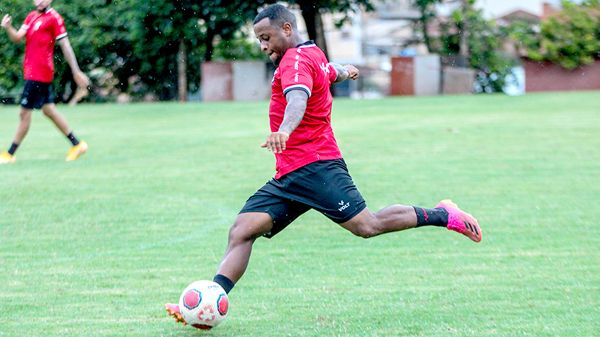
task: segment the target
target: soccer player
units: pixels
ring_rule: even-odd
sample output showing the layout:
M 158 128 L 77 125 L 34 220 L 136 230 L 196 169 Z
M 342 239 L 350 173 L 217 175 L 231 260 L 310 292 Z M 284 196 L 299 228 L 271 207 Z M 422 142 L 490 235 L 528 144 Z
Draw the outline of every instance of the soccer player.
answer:
M 58 112 L 54 103 L 54 94 L 52 86 L 54 71 L 53 57 L 55 42 L 59 44 L 72 72 L 75 81 L 80 88 L 87 88 L 89 84 L 89 79 L 79 68 L 75 55 L 69 41 L 63 19 L 54 9 L 50 8 L 52 0 L 34 0 L 35 10 L 28 14 L 21 27 L 17 31 L 12 25 L 12 19 L 10 15 L 5 15 L 2 20 L 1 25 L 6 31 L 11 41 L 18 43 L 25 38 L 24 76 L 25 84 L 20 103 L 21 107 L 20 120 L 13 142 L 8 150 L 0 153 L 0 164 L 14 163 L 16 161 L 15 152 L 25 137 L 30 127 L 32 110 L 41 108 L 43 112 L 69 140 L 72 145 L 66 156 L 67 161 L 75 160 L 87 151 L 88 147 L 87 143 L 78 139 L 70 128 L 65 118 Z
M 261 49 L 277 67 L 272 82 L 272 93 L 269 111 L 271 132 L 262 146 L 274 153 L 276 160 L 276 175 L 247 200 L 230 230 L 226 251 L 213 280 L 229 292 L 246 270 L 254 241 L 261 236 L 271 238 L 308 210 L 315 209 L 345 229 L 358 236 L 368 238 L 385 233 L 425 226 L 436 226 L 458 232 L 478 243 L 482 238 L 482 233 L 477 221 L 473 216 L 461 210 L 451 201 L 443 200 L 434 208 L 427 208 L 395 204 L 374 212 L 367 208 L 365 201 L 352 181 L 335 139 L 331 125 L 332 96 L 329 89 L 331 84 L 359 77 L 359 70 L 350 64 L 344 66 L 329 62 L 322 51 L 311 41 L 303 41 L 299 35 L 294 15 L 282 5 L 276 4 L 268 7 L 259 13 L 254 20 L 254 31 L 260 42 Z M 178 321 L 185 323 L 176 304 L 166 304 L 167 312 Z

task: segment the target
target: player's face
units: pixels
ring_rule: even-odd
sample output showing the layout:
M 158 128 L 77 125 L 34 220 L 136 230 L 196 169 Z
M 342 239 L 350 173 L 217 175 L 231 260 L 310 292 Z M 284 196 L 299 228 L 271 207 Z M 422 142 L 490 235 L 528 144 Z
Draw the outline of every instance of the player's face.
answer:
M 49 7 L 52 2 L 52 0 L 35 0 L 33 1 L 34 5 L 38 11 L 42 11 Z
M 290 38 L 292 33 L 290 24 L 286 23 L 281 27 L 272 26 L 269 19 L 265 18 L 254 25 L 254 31 L 260 43 L 261 50 L 265 53 L 276 66 L 279 64 L 285 52 L 289 48 Z

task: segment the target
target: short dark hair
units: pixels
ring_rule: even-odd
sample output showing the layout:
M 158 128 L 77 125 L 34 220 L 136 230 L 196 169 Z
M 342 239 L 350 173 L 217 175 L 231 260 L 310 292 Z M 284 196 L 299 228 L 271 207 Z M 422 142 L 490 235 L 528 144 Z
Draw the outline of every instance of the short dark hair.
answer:
M 252 24 L 256 24 L 262 20 L 268 17 L 272 26 L 283 26 L 284 23 L 289 22 L 292 26 L 293 29 L 297 29 L 296 20 L 295 15 L 284 6 L 280 4 L 274 4 L 267 7 L 257 14 Z

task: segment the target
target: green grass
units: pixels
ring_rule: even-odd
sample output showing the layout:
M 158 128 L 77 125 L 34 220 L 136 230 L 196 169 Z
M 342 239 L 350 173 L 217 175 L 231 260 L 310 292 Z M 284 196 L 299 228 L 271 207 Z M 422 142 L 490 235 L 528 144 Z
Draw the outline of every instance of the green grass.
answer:
M 163 312 L 163 302 L 176 301 L 181 290 L 192 280 L 212 278 L 226 245 L 228 228 L 247 198 L 274 174 L 273 156 L 259 147 L 268 132 L 267 103 L 92 105 L 60 108 L 80 136 L 90 144 L 90 152 L 80 161 L 64 163 L 68 143 L 38 111 L 15 165 L 0 167 L 0 336 L 584 336 L 599 335 L 600 326 L 600 92 L 535 94 L 520 97 L 488 96 L 401 98 L 370 101 L 335 100 L 334 107 L 334 130 L 356 184 L 372 210 L 394 203 L 430 206 L 449 196 L 477 217 L 485 233 L 482 244 L 474 244 L 462 236 L 433 227 L 385 235 L 366 240 L 355 237 L 312 210 L 272 240 L 258 239 L 248 271 L 230 295 L 230 318 L 210 333 L 174 324 Z M 18 107 L 0 107 L 0 147 L 8 147 L 17 124 Z

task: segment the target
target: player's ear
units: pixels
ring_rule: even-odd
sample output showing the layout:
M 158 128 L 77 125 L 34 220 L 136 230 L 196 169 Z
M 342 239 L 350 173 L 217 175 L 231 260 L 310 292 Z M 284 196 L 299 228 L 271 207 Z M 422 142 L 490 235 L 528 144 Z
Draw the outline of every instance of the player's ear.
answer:
M 293 29 L 291 23 L 287 22 L 285 22 L 282 27 L 284 33 L 286 37 L 288 37 L 292 35 Z

